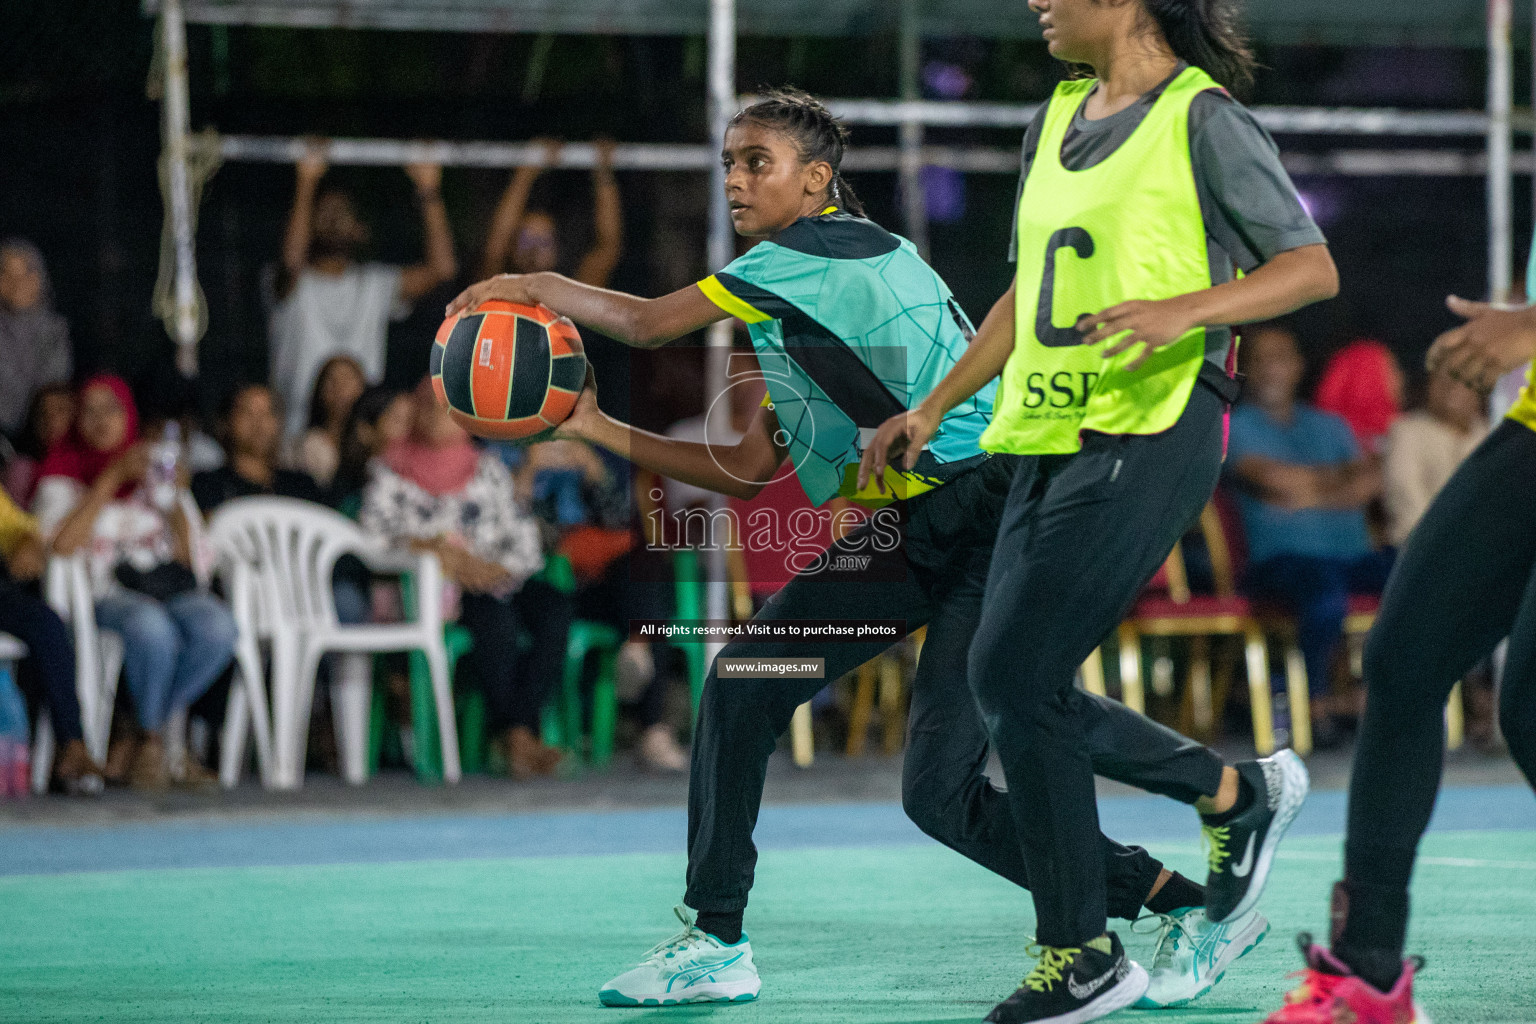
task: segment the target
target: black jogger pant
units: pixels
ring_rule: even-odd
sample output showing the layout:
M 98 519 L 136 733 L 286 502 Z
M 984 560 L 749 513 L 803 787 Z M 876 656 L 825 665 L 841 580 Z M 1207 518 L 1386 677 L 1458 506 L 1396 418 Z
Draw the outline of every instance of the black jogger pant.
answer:
M 829 554 L 870 554 L 873 560 L 862 570 L 807 572 L 794 578 L 759 610 L 756 620 L 811 619 L 905 620 L 909 630 L 927 624 L 926 638 L 913 687 L 903 781 L 903 808 L 923 832 L 1026 889 L 1033 878 L 1021 855 L 1010 801 L 983 776 L 988 740 L 966 680 L 967 652 L 981 612 L 986 573 L 999 516 L 1018 459 L 996 455 L 941 488 L 888 507 L 899 517 L 900 542 L 891 551 L 872 550 L 870 521 L 831 547 Z M 732 642 L 720 657 L 825 657 L 825 679 L 720 679 L 715 664 L 707 677 L 693 748 L 689 800 L 687 904 L 700 911 L 735 912 L 746 907 L 757 855 L 752 839 L 769 757 L 796 708 L 826 684 L 889 649 L 887 643 Z M 1218 789 L 1223 764 L 1215 754 L 1111 700 L 1074 692 L 1063 697 L 1077 709 L 1094 768 L 1102 774 L 1189 803 Z M 1091 854 L 1110 889 L 1109 905 L 1117 916 L 1135 918 L 1161 867 L 1145 850 L 1124 847 L 1098 834 Z M 1010 790 L 1050 786 L 1052 773 L 1010 777 Z M 1034 628 L 1027 621 L 1017 627 L 1021 636 Z
M 1474 451 L 1437 496 L 1399 554 L 1366 646 L 1364 666 L 1367 700 L 1350 786 L 1345 885 L 1350 892 L 1341 943 L 1356 949 L 1394 949 L 1400 959 L 1407 922 L 1407 891 L 1418 843 L 1429 822 L 1441 776 L 1444 743 L 1443 710 L 1452 686 L 1507 636 L 1510 642 L 1500 692 L 1500 722 L 1512 756 L 1528 780 L 1536 785 L 1536 502 L 1532 502 L 1532 484 L 1536 479 L 1536 431 L 1507 419 Z
M 81 714 L 78 702 L 73 641 L 68 627 L 47 604 L 20 584 L 4 577 L 0 582 L 0 629 L 17 637 L 27 645 L 28 655 L 19 663 L 17 682 L 29 698 L 29 703 L 39 703 L 47 708 L 60 750 L 70 741 L 82 738 Z
M 1073 681 L 1079 666 L 1129 610 L 1140 591 L 1213 494 L 1222 458 L 1224 402 L 1210 389 L 1197 384 L 1182 418 L 1168 431 L 1150 436 L 1086 434 L 1078 454 L 1023 457 L 1011 486 L 992 557 L 981 621 L 970 649 L 970 681 L 1009 786 L 1007 795 L 1035 901 L 1039 944 L 1075 947 L 1104 933 L 1107 913 L 1105 868 L 1096 808 L 1094 724 Z

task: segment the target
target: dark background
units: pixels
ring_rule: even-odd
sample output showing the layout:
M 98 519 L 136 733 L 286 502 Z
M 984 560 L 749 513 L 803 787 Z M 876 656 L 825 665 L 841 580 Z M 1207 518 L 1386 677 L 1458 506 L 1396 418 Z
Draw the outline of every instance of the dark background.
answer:
M 461 139 L 526 139 L 543 133 L 577 141 L 604 135 L 623 141 L 700 142 L 706 135 L 703 38 L 555 37 L 541 74 L 530 74 L 531 36 L 224 28 L 189 25 L 193 125 L 229 132 Z M 144 93 L 152 55 L 152 26 L 133 2 L 0 2 L 0 235 L 22 234 L 40 244 L 53 275 L 58 307 L 71 320 L 79 367 L 118 369 L 152 396 L 167 390 L 172 347 L 149 308 L 158 259 L 162 209 L 155 177 L 159 108 Z M 1484 181 L 1479 177 L 1297 178 L 1331 243 L 1344 280 L 1342 295 L 1295 318 L 1312 363 L 1355 336 L 1381 337 L 1415 372 L 1430 340 L 1453 321 L 1441 304 L 1446 292 L 1482 297 L 1486 281 Z M 290 167 L 236 163 L 221 168 L 205 192 L 198 233 L 199 276 L 212 314 L 198 395 L 206 411 L 236 379 L 265 379 L 267 367 L 263 275 L 276 258 L 294 181 Z M 1484 56 L 1479 50 L 1294 47 L 1260 49 L 1264 68 L 1248 101 L 1274 104 L 1475 108 L 1483 106 Z M 622 173 L 626 251 L 612 284 L 647 295 L 679 287 L 703 275 L 707 177 L 698 173 Z M 741 39 L 737 83 L 740 90 L 789 83 L 832 97 L 897 95 L 895 33 L 854 39 Z M 959 220 L 931 226 L 932 260 L 976 321 L 1007 286 L 1011 266 L 1004 261 L 1015 181 L 1010 175 L 970 175 Z M 598 352 L 605 402 L 652 428 L 698 410 L 697 352 L 631 354 Z M 1039 43 L 929 39 L 923 61 L 959 69 L 972 80 L 967 98 L 1031 102 L 1046 98 L 1062 70 Z M 352 190 L 374 230 L 373 258 L 407 263 L 420 255 L 419 225 L 406 178 L 398 170 L 340 168 L 329 179 Z M 465 282 L 477 271 L 484 230 L 507 173 L 448 169 L 443 184 Z M 559 172 L 542 179 L 534 199 L 558 215 L 566 255 L 574 262 L 590 236 L 590 185 L 585 172 Z M 407 386 L 421 373 L 446 288 L 391 333 L 389 377 Z M 1293 153 L 1335 147 L 1477 147 L 1477 139 L 1392 140 L 1282 137 L 1282 148 Z M 852 175 L 872 218 L 900 230 L 894 174 Z M 931 131 L 930 140 L 1016 146 L 1018 131 Z M 1516 186 L 1516 237 L 1530 236 L 1529 178 Z M 857 127 L 854 143 L 892 144 L 895 130 Z M 1515 73 L 1518 90 L 1530 76 L 1522 54 Z

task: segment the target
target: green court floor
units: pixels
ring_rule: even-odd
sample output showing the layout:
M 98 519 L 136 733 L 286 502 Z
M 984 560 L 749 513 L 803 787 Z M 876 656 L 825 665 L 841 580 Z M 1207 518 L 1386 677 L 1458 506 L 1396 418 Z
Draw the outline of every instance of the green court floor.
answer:
M 0 877 L 0 1021 L 433 1022 L 514 1022 L 528 1024 L 720 1017 L 740 1024 L 976 1021 L 1022 977 L 1032 917 L 1027 896 L 945 849 L 931 846 L 765 851 L 747 923 L 764 982 L 762 999 L 748 1006 L 606 1011 L 595 1003 L 598 985 L 671 931 L 670 905 L 680 896 L 681 856 L 655 854 L 286 867 L 202 868 Z M 1437 1021 L 1528 1023 L 1536 1019 L 1536 967 L 1530 930 L 1536 922 L 1536 832 L 1431 833 L 1417 874 L 1411 948 L 1429 958 L 1420 995 Z M 1185 1011 L 1127 1011 L 1115 1019 L 1178 1022 L 1254 1022 L 1277 1004 L 1297 957 L 1291 938 L 1298 929 L 1325 927 L 1327 887 L 1338 874 L 1338 839 L 1303 835 L 1286 842 L 1264 905 L 1275 930 L 1205 1001 Z M 1193 845 L 1153 844 L 1152 850 L 1193 875 L 1202 863 Z M 1150 940 L 1137 936 L 1131 950 L 1146 955 Z

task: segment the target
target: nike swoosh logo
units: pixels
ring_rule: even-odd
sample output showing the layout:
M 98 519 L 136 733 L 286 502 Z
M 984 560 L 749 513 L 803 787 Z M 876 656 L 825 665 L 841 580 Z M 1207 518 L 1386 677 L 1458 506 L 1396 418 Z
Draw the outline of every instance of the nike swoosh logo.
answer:
M 1068 976 L 1068 989 L 1073 997 L 1080 1000 L 1084 1000 L 1090 997 L 1107 982 L 1115 976 L 1116 972 L 1112 970 L 1085 984 L 1079 984 L 1074 976 Z
M 692 984 L 710 973 L 728 968 L 743 957 L 744 953 L 739 953 L 727 959 L 694 966 L 679 972 L 669 981 L 667 988 L 668 992 L 680 982 L 685 987 Z
M 1231 871 L 1233 875 L 1239 878 L 1247 877 L 1251 872 L 1253 865 L 1253 858 L 1256 833 L 1251 833 L 1242 859 L 1231 867 Z

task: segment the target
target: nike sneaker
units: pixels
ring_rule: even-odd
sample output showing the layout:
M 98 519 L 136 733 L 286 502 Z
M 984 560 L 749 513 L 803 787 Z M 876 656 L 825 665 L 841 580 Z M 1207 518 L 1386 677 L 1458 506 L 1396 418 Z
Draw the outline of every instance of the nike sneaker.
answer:
M 598 993 L 599 1001 L 605 1006 L 661 1006 L 695 1002 L 747 1002 L 756 998 L 760 990 L 760 980 L 753 962 L 751 948 L 745 933 L 736 944 L 727 944 L 695 927 L 693 911 L 679 904 L 673 910 L 684 927 L 681 932 L 651 949 L 638 966 L 608 982 Z
M 1077 1024 L 1098 1019 L 1133 1004 L 1146 990 L 1148 979 L 1145 969 L 1128 958 L 1116 934 L 1109 932 L 1106 939 L 1079 947 L 1030 947 L 1031 955 L 1038 955 L 1037 963 L 1016 992 L 994 1008 L 985 1020 L 994 1024 Z
M 1203 908 L 1192 906 L 1169 915 L 1153 914 L 1138 921 L 1156 921 L 1159 927 L 1146 993 L 1134 1004 L 1139 1008 L 1168 1008 L 1185 1006 L 1207 993 L 1221 978 L 1230 965 L 1256 947 L 1268 934 L 1270 923 L 1255 910 L 1225 923 L 1210 923 Z
M 1287 749 L 1257 761 L 1242 762 L 1234 766 L 1255 795 L 1249 807 L 1236 817 L 1218 826 L 1202 820 L 1202 828 L 1208 859 L 1206 912 L 1210 921 L 1219 923 L 1244 915 L 1255 907 L 1268 879 L 1277 846 L 1303 804 L 1309 791 L 1309 775 L 1299 756 Z
M 1285 997 L 1285 1005 L 1266 1018 L 1265 1024 L 1336 1024 L 1342 1020 L 1358 1024 L 1431 1024 L 1429 1017 L 1412 998 L 1413 977 L 1423 966 L 1422 958 L 1406 959 L 1401 974 L 1391 992 L 1383 993 L 1350 972 L 1349 968 L 1321 946 L 1312 943 L 1310 934 L 1298 935 L 1298 943 L 1307 962 L 1307 968 L 1299 973 L 1301 984 Z

